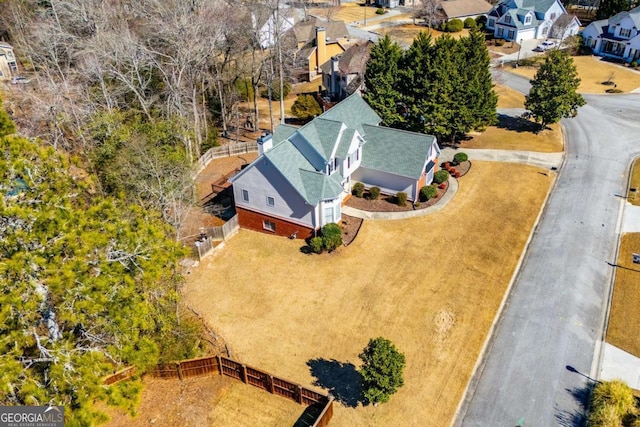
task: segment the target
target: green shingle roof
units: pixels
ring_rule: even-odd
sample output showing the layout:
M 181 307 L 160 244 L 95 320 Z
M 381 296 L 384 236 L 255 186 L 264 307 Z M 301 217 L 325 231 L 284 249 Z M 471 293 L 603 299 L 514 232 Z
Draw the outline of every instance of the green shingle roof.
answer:
M 340 121 L 330 120 L 319 117 L 298 130 L 305 138 L 324 159 L 327 163 L 331 157 L 333 150 L 336 145 L 339 133 L 343 125 Z
M 337 173 L 329 177 L 323 173 L 316 171 L 312 165 L 293 144 L 286 140 L 275 146 L 264 154 L 269 161 L 283 176 L 303 198 L 309 205 L 315 205 L 321 200 L 334 198 L 338 197 L 343 190 L 339 181 L 340 177 Z
M 382 120 L 362 98 L 359 94 L 355 94 L 350 96 L 321 115 L 319 118 L 343 122 L 349 128 L 354 129 L 363 134 L 362 124 L 378 125 Z
M 343 159 L 347 157 L 349 148 L 352 140 L 355 133 L 355 129 L 345 129 L 340 140 L 338 147 L 336 151 L 336 157 L 343 158 Z
M 383 127 L 364 125 L 366 143 L 363 147 L 361 166 L 368 168 L 416 179 L 420 178 L 422 174 L 433 143 L 436 139 L 432 136 Z
M 276 128 L 273 135 L 273 140 L 274 144 L 281 142 L 288 138 L 298 130 L 298 127 L 293 126 L 285 124 L 279 124 Z

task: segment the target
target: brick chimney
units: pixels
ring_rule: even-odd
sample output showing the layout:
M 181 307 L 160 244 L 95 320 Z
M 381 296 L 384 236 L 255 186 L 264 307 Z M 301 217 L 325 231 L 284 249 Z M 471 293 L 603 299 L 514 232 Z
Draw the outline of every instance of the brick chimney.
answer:
M 326 31 L 324 27 L 316 27 L 316 35 L 317 57 L 317 64 L 318 68 L 327 61 L 326 52 Z

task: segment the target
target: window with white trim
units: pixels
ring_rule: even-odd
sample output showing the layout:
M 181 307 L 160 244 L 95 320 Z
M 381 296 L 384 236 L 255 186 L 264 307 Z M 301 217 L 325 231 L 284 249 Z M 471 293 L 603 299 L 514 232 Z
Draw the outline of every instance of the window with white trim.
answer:
M 509 30 L 508 33 L 508 39 L 513 40 L 515 35 L 515 34 L 514 30 Z
M 263 229 L 274 232 L 276 231 L 276 223 L 268 220 L 263 220 Z
M 502 37 L 503 33 L 503 28 L 498 28 L 497 33 L 497 37 L 500 38 Z
M 267 196 L 266 200 L 267 202 L 267 206 L 271 207 L 275 207 L 275 198 L 270 196 Z
M 630 37 L 631 33 L 631 29 L 621 28 L 620 27 L 619 33 L 620 37 L 626 38 Z
M 505 18 L 505 22 L 506 24 L 510 24 L 511 22 L 511 18 L 510 16 L 506 16 Z
M 490 18 L 488 21 L 488 22 L 487 26 L 489 27 L 493 27 L 495 24 L 495 20 L 494 18 Z
M 550 15 L 550 19 L 553 20 L 555 19 L 556 15 L 556 13 L 551 13 Z
M 242 193 L 242 200 L 245 202 L 249 202 L 249 194 L 248 190 L 244 190 L 243 188 Z
M 530 24 L 531 22 L 531 16 L 529 15 L 525 17 L 525 24 Z

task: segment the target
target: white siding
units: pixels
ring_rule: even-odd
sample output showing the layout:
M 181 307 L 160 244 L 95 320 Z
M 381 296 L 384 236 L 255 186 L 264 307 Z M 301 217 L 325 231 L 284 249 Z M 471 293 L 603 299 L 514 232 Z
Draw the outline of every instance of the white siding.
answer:
M 392 174 L 362 167 L 361 167 L 352 174 L 352 183 L 361 182 L 367 187 L 378 186 L 383 193 L 393 195 L 400 191 L 407 193 L 409 200 L 414 200 L 417 192 L 417 182 L 413 179 Z
M 255 166 L 245 171 L 233 184 L 234 197 L 236 206 L 263 213 L 305 226 L 314 227 L 312 211 L 314 207 L 307 205 L 303 198 L 296 191 L 273 166 L 268 164 L 268 160 L 263 158 L 257 161 Z M 242 190 L 247 190 L 249 194 L 249 202 L 243 201 Z M 268 197 L 273 197 L 275 203 L 273 207 L 268 206 Z

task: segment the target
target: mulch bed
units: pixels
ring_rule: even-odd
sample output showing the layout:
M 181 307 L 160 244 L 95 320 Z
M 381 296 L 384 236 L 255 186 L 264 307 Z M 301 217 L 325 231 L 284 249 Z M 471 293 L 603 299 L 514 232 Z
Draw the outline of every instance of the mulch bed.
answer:
M 419 202 L 414 206 L 409 202 L 404 206 L 398 206 L 395 200 L 395 196 L 391 195 L 381 195 L 379 199 L 375 200 L 370 200 L 368 192 L 365 192 L 365 197 L 361 198 L 353 196 L 346 201 L 346 206 L 361 210 L 372 212 L 398 212 L 425 209 L 436 204 L 448 190 L 449 185 L 448 182 L 444 189 L 438 188 L 437 196 L 425 202 Z M 455 167 L 456 171 L 460 172 L 461 177 L 465 175 L 469 170 L 471 166 L 471 161 L 465 161 Z
M 343 244 L 347 246 L 355 239 L 360 228 L 363 222 L 363 219 L 350 216 L 342 213 L 342 220 L 341 224 Z

